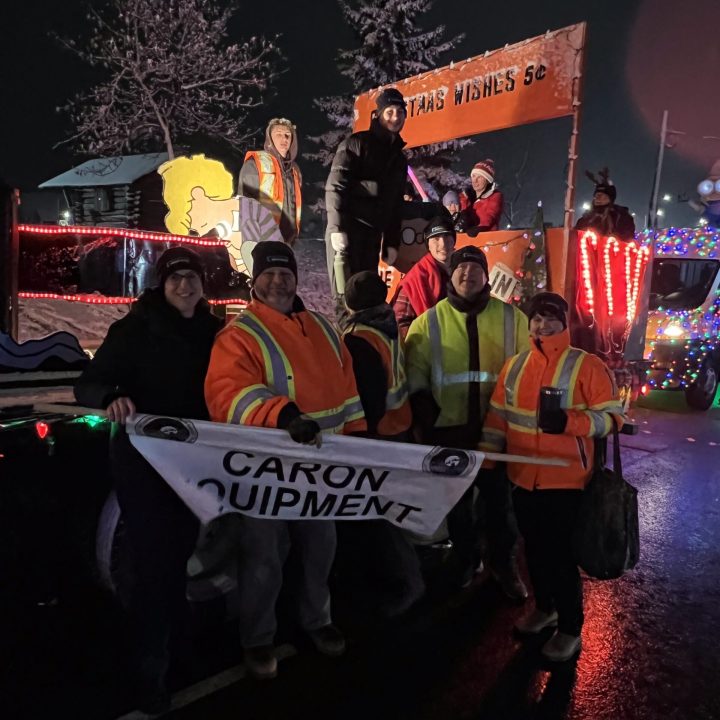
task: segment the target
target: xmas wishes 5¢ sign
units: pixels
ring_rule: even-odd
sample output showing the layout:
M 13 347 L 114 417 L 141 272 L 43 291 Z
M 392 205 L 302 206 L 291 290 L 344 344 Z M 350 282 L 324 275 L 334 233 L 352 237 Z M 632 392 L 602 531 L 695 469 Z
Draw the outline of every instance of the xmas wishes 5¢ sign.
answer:
M 395 85 L 403 94 L 407 102 L 407 120 L 402 135 L 410 148 L 572 114 L 582 68 L 582 57 L 585 35 L 585 23 L 580 23 L 457 63 L 407 79 Z M 382 88 L 358 96 L 355 106 L 355 131 L 367 129 L 377 96 Z

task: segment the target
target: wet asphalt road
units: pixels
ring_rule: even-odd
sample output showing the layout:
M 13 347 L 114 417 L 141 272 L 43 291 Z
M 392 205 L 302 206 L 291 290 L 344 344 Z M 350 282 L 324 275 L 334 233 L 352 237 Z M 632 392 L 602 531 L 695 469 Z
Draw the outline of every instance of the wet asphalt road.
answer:
M 655 393 L 634 411 L 641 433 L 622 439 L 625 476 L 639 491 L 642 548 L 640 566 L 618 581 L 585 581 L 586 624 L 583 630 L 583 650 L 578 661 L 555 667 L 541 662 L 538 650 L 544 639 L 521 643 L 512 636 L 512 623 L 528 609 L 504 602 L 492 580 L 480 576 L 467 591 L 452 592 L 433 575 L 430 596 L 402 622 L 383 626 L 366 611 L 362 587 L 337 591 L 336 618 L 349 634 L 349 649 L 340 661 L 320 657 L 288 629 L 281 639 L 298 650 L 281 662 L 278 680 L 262 683 L 242 679 L 170 713 L 173 720 L 227 719 L 350 718 L 517 720 L 544 718 L 583 720 L 707 720 L 720 717 L 720 406 L 703 413 L 688 411 L 680 395 Z M 36 607 L 30 613 L 19 610 L 12 628 L 3 632 L 3 718 L 116 718 L 131 710 L 123 679 L 123 630 L 121 618 L 109 610 L 104 597 L 73 596 L 72 590 L 58 607 Z M 196 642 L 195 665 L 175 673 L 174 684 L 182 688 L 242 662 L 231 627 L 220 633 L 217 628 Z M 209 691 L 207 683 L 200 685 L 194 697 Z

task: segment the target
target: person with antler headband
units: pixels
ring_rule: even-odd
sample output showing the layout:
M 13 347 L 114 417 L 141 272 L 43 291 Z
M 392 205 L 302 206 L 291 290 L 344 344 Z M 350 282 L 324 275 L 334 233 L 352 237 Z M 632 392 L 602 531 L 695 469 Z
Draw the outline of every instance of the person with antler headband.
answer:
M 612 236 L 622 241 L 629 241 L 634 238 L 635 230 L 634 221 L 627 207 L 616 205 L 615 201 L 617 194 L 616 187 L 609 178 L 608 168 L 603 168 L 596 177 L 593 173 L 586 171 L 586 175 L 595 185 L 592 206 L 578 221 L 575 227 L 578 230 L 592 230 L 603 236 Z

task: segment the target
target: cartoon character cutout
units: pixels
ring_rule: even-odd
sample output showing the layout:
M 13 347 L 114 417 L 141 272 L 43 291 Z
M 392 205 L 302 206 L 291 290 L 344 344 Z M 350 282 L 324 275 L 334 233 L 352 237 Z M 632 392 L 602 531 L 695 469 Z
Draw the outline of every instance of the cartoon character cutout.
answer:
M 271 212 L 252 198 L 238 197 L 233 194 L 233 177 L 222 163 L 199 154 L 188 157 L 179 157 L 164 163 L 157 169 L 163 180 L 163 198 L 169 210 L 165 218 L 165 225 L 169 233 L 180 235 L 197 235 L 203 237 L 215 237 L 225 243 L 232 268 L 239 273 L 251 274 L 252 268 L 251 250 L 259 241 L 284 241 Z
M 697 189 L 700 196 L 699 200 L 690 203 L 691 207 L 701 213 L 701 217 L 711 226 L 715 228 L 720 227 L 720 160 L 717 160 L 710 169 L 709 177 L 701 181 L 698 185 Z

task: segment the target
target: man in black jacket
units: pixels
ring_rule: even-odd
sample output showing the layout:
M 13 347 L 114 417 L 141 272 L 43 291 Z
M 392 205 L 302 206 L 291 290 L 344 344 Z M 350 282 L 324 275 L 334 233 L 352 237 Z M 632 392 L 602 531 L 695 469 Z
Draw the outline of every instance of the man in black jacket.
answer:
M 577 222 L 575 228 L 580 231 L 591 230 L 603 236 L 612 236 L 624 242 L 634 240 L 635 228 L 634 221 L 627 207 L 616 205 L 617 188 L 608 178 L 606 169 L 600 173 L 600 180 L 590 173 L 586 173 L 595 183 L 592 206 Z
M 195 547 L 199 525 L 197 520 L 174 492 L 132 446 L 122 424 L 136 412 L 199 419 L 209 419 L 204 397 L 204 381 L 214 337 L 223 322 L 212 314 L 203 296 L 203 268 L 197 253 L 180 247 L 167 250 L 156 264 L 161 286 L 144 291 L 127 316 L 111 325 L 106 338 L 75 386 L 75 396 L 82 405 L 105 409 L 114 423 L 110 449 L 111 471 L 127 535 L 135 577 L 129 593 L 129 611 L 135 628 L 140 707 L 147 712 L 159 712 L 168 708 L 170 699 L 165 683 L 170 633 L 185 613 L 186 564 Z
M 362 270 L 376 271 L 382 245 L 384 259 L 388 265 L 394 265 L 400 240 L 402 203 L 407 175 L 407 161 L 402 149 L 405 143 L 400 136 L 406 117 L 406 104 L 401 93 L 392 87 L 383 91 L 378 95 L 369 130 L 354 133 L 341 143 L 335 155 L 326 185 L 326 208 L 328 216 L 326 235 L 327 255 L 331 289 L 334 296 L 338 295 L 334 266 L 335 253 L 346 254 L 346 279 Z

